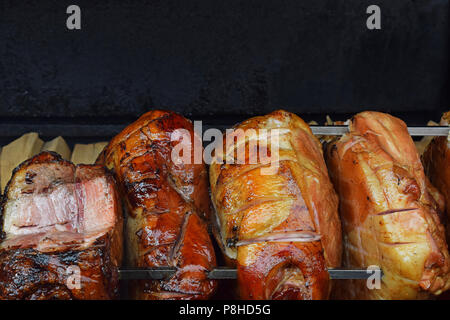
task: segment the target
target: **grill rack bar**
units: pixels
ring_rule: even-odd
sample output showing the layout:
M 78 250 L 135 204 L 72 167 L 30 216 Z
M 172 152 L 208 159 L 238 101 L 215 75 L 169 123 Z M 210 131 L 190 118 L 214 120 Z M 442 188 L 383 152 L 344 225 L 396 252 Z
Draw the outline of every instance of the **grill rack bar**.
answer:
M 71 123 L 50 123 L 43 125 L 39 125 L 28 123 L 11 123 L 0 121 L 0 137 L 9 138 L 20 136 L 25 133 L 34 131 L 38 132 L 41 136 L 54 137 L 64 134 L 64 138 L 77 138 L 75 139 L 85 138 L 100 137 L 105 138 L 114 136 L 125 128 L 126 124 L 101 124 L 79 123 L 75 124 Z M 409 126 L 408 130 L 411 136 L 448 136 L 450 127 L 440 126 Z M 312 132 L 316 135 L 342 135 L 348 132 L 348 126 L 326 126 L 310 125 Z M 222 125 L 211 125 L 203 122 L 203 130 L 210 128 L 217 128 L 223 130 L 232 126 Z
M 176 271 L 176 268 L 166 267 L 157 267 L 159 268 L 139 269 L 120 269 L 120 280 L 162 280 L 172 277 Z M 352 270 L 350 269 L 329 269 L 328 271 L 331 279 L 366 279 L 374 274 L 375 270 L 357 269 Z M 237 270 L 233 268 L 224 268 L 219 267 L 214 269 L 208 273 L 208 279 L 237 279 Z M 380 269 L 381 277 L 383 274 Z
M 450 132 L 450 127 L 446 126 L 428 126 L 424 127 L 408 127 L 409 134 L 412 136 L 448 136 Z M 348 132 L 348 126 L 317 126 L 311 125 L 310 127 L 314 135 L 342 135 Z

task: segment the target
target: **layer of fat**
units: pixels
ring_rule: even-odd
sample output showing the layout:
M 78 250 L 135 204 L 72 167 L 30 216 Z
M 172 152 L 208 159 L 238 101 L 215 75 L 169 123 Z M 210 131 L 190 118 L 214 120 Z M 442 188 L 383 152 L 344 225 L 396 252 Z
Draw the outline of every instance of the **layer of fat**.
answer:
M 64 246 L 64 241 L 70 244 L 71 240 L 77 244 L 90 243 L 113 228 L 116 221 L 115 211 L 117 210 L 112 187 L 104 177 L 96 177 L 82 182 L 59 185 L 48 193 L 28 194 L 21 195 L 19 199 L 9 199 L 5 205 L 3 230 L 6 234 L 6 241 L 2 242 L 2 246 L 17 244 L 21 239 L 28 241 L 28 246 L 34 246 L 43 251 L 58 245 L 57 241 L 63 241 L 60 245 Z

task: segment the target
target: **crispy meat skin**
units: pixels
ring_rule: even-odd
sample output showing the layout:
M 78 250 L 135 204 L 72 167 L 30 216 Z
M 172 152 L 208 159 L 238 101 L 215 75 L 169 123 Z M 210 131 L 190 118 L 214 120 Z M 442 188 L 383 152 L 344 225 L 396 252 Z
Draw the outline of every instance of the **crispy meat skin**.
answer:
M 148 267 L 169 266 L 177 267 L 176 275 L 166 281 L 137 281 L 130 284 L 132 298 L 139 299 L 206 299 L 215 291 L 216 282 L 207 279 L 207 271 L 213 269 L 216 264 L 215 256 L 211 241 L 207 232 L 206 222 L 210 214 L 207 174 L 204 164 L 177 164 L 172 161 L 171 156 L 172 149 L 180 142 L 180 136 L 171 141 L 172 133 L 177 129 L 186 129 L 193 139 L 186 143 L 193 146 L 194 138 L 192 122 L 173 112 L 155 110 L 145 114 L 115 137 L 111 141 L 97 161 L 103 163 L 114 172 L 127 206 L 126 234 L 127 258 L 127 266 L 144 268 Z M 194 159 L 194 148 L 192 148 L 192 162 Z
M 337 211 L 338 200 L 328 176 L 319 141 L 315 138 L 307 124 L 294 114 L 280 110 L 264 116 L 252 118 L 236 126 L 235 129 L 280 129 L 279 167 L 277 173 L 267 175 L 261 170 L 269 166 L 262 163 L 254 164 L 249 163 L 251 146 L 250 140 L 245 143 L 245 164 L 222 164 L 213 161 L 210 167 L 210 180 L 213 202 L 217 215 L 216 237 L 230 264 L 237 265 L 240 296 L 244 299 L 326 299 L 329 293 L 330 285 L 327 267 L 339 267 L 341 258 L 341 227 Z M 289 240 L 287 237 L 306 235 L 321 235 L 320 241 L 298 242 Z M 241 241 L 252 241 L 256 243 L 234 246 Z M 277 242 L 267 241 L 270 237 L 277 238 Z M 269 143 L 269 153 L 274 150 Z M 224 146 L 227 141 L 224 135 Z M 215 155 L 216 160 L 221 158 Z
M 368 290 L 365 280 L 346 280 L 337 285 L 336 297 L 351 299 L 414 299 L 427 298 L 431 294 L 438 294 L 449 287 L 449 256 L 444 234 L 444 229 L 439 219 L 439 196 L 426 178 L 415 147 L 404 122 L 397 118 L 378 112 L 362 112 L 353 118 L 350 125 L 350 132 L 327 146 L 326 158 L 330 174 L 340 198 L 340 211 L 344 237 L 343 266 L 347 268 L 365 268 L 373 264 L 381 267 L 384 273 L 380 290 Z
M 434 186 L 436 186 L 443 195 L 445 199 L 445 203 L 446 215 L 445 220 L 447 227 L 447 240 L 450 240 L 450 230 L 449 226 L 450 208 L 450 137 L 435 137 L 428 146 L 422 158 L 426 174 L 430 179 Z M 446 126 L 450 126 L 450 111 L 443 115 L 440 125 Z
M 112 176 L 107 174 L 101 166 L 74 166 L 53 152 L 44 152 L 20 164 L 14 171 L 11 179 L 7 186 L 2 205 L 2 222 L 3 239 L 0 251 L 0 299 L 118 299 L 119 291 L 118 269 L 122 258 L 122 219 L 120 207 Z M 71 222 L 82 224 L 83 220 L 90 225 L 83 226 L 83 230 L 72 230 L 58 231 L 50 224 L 45 230 L 38 234 L 35 230 L 22 231 L 24 227 L 17 228 L 12 225 L 5 225 L 6 218 L 16 223 L 23 222 L 23 219 L 16 218 L 25 213 L 15 211 L 17 202 L 26 201 L 39 196 L 50 198 L 57 188 L 66 188 L 72 192 L 76 189 L 88 193 L 88 188 L 95 184 L 97 178 L 108 188 L 102 191 L 108 194 L 107 201 L 99 198 L 102 205 L 106 202 L 112 206 L 102 210 L 112 210 L 110 220 L 99 217 L 94 221 L 95 216 L 77 217 Z M 73 267 L 79 267 L 81 276 L 80 287 L 68 285 Z M 45 218 L 49 210 L 34 211 L 35 216 L 27 216 L 28 219 L 40 217 L 37 221 L 49 222 Z M 85 210 L 96 210 L 88 206 L 96 202 L 89 195 L 83 198 Z M 54 208 L 57 213 L 68 203 L 68 198 L 57 198 L 59 206 Z M 106 197 L 102 193 L 98 197 Z
M 106 235 L 96 241 L 94 245 L 82 250 L 70 250 L 57 252 L 43 253 L 31 248 L 23 249 L 0 250 L 0 299 L 7 299 L 114 299 L 119 297 L 119 283 L 117 262 L 111 260 L 113 253 L 111 238 Z M 80 289 L 67 287 L 67 282 L 71 283 L 70 276 L 71 265 L 80 267 L 81 283 Z

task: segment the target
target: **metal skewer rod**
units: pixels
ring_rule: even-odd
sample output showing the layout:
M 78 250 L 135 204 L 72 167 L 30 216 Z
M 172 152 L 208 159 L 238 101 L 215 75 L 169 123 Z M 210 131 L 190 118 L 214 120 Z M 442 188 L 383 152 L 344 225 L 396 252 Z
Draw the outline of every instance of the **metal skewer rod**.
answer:
M 412 136 L 448 136 L 450 131 L 450 127 L 446 126 L 431 126 L 427 127 L 408 127 L 409 134 Z M 348 126 L 310 126 L 313 134 L 318 135 L 342 135 L 348 132 Z
M 166 279 L 174 275 L 176 269 L 169 267 L 158 267 L 160 268 L 138 269 L 120 269 L 120 278 L 123 280 L 161 280 Z M 331 279 L 366 279 L 374 273 L 374 270 L 358 269 L 353 270 L 349 269 L 329 269 L 328 271 Z M 209 272 L 208 277 L 210 279 L 237 279 L 237 270 L 232 268 L 216 268 Z
M 37 128 L 36 124 L 18 123 L 0 122 L 0 136 L 9 137 L 19 136 L 27 132 L 38 130 L 42 135 L 51 136 L 57 136 L 63 133 L 67 137 L 90 137 L 95 136 L 110 137 L 115 136 L 118 132 L 122 131 L 125 125 L 111 124 L 53 124 L 51 123 L 43 125 Z M 412 136 L 447 136 L 449 132 L 450 127 L 434 126 L 423 126 L 415 127 L 411 126 L 407 128 Z M 319 135 L 341 135 L 348 132 L 348 126 L 319 126 L 311 125 L 312 133 Z M 212 125 L 204 124 L 203 129 L 213 128 L 224 129 L 231 127 L 231 125 Z

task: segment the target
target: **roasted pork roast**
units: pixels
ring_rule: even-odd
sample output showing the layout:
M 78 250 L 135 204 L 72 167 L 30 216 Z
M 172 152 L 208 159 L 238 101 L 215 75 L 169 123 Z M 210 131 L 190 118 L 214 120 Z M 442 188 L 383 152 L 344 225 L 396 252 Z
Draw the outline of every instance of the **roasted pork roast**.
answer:
M 413 142 L 403 121 L 387 114 L 376 112 L 365 112 L 355 115 L 349 124 L 349 133 L 327 145 L 326 158 L 331 177 L 339 196 L 344 245 L 343 268 L 366 268 L 372 265 L 380 267 L 383 272 L 379 288 L 368 286 L 366 280 L 345 280 L 336 285 L 336 297 L 348 299 L 413 299 L 428 298 L 432 295 L 437 295 L 449 288 L 450 261 L 442 223 L 438 214 L 443 208 L 442 197 L 428 181 Z
M 230 265 L 237 265 L 239 294 L 242 299 L 327 299 L 331 288 L 327 267 L 339 267 L 341 258 L 341 226 L 338 215 L 338 199 L 330 181 L 323 157 L 320 143 L 306 123 L 296 115 L 280 110 L 267 115 L 252 118 L 234 127 L 233 131 L 223 136 L 223 148 L 216 153 L 210 168 L 210 180 L 213 202 L 216 212 L 216 237 Z M 226 139 L 234 134 L 237 138 Z M 239 156 L 244 160 L 239 163 Z M 241 134 L 235 134 L 241 130 Z
M 99 158 L 97 163 L 103 163 L 114 173 L 127 208 L 125 233 L 126 251 L 126 265 L 133 268 L 172 267 L 176 268 L 175 276 L 163 281 L 140 280 L 130 283 L 131 298 L 138 299 L 207 299 L 215 290 L 216 282 L 207 278 L 208 271 L 217 266 L 213 246 L 207 230 L 207 224 L 210 214 L 210 202 L 208 188 L 207 172 L 201 157 L 197 165 L 194 160 L 194 135 L 192 122 L 173 112 L 155 110 L 145 114 L 114 137 Z M 185 154 L 191 161 L 178 161 L 172 157 L 172 150 L 180 143 L 187 145 L 191 151 Z M 183 130 L 189 134 L 189 140 L 184 139 Z M 199 140 L 200 156 L 202 151 L 201 140 Z
M 119 275 L 118 271 L 122 258 L 122 222 L 121 207 L 116 193 L 114 179 L 100 166 L 81 165 L 76 166 L 52 152 L 43 152 L 24 162 L 15 169 L 6 189 L 2 205 L 2 239 L 0 251 L 0 299 L 112 299 L 119 297 Z
M 445 220 L 447 228 L 447 241 L 450 240 L 450 230 L 449 226 L 450 222 L 449 220 L 450 216 L 450 135 L 446 137 L 445 136 L 435 137 L 430 143 L 426 149 L 422 158 L 426 173 L 433 185 L 437 187 L 439 191 L 443 194 L 445 201 L 446 215 Z M 440 125 L 445 126 L 450 126 L 450 111 L 443 115 Z

